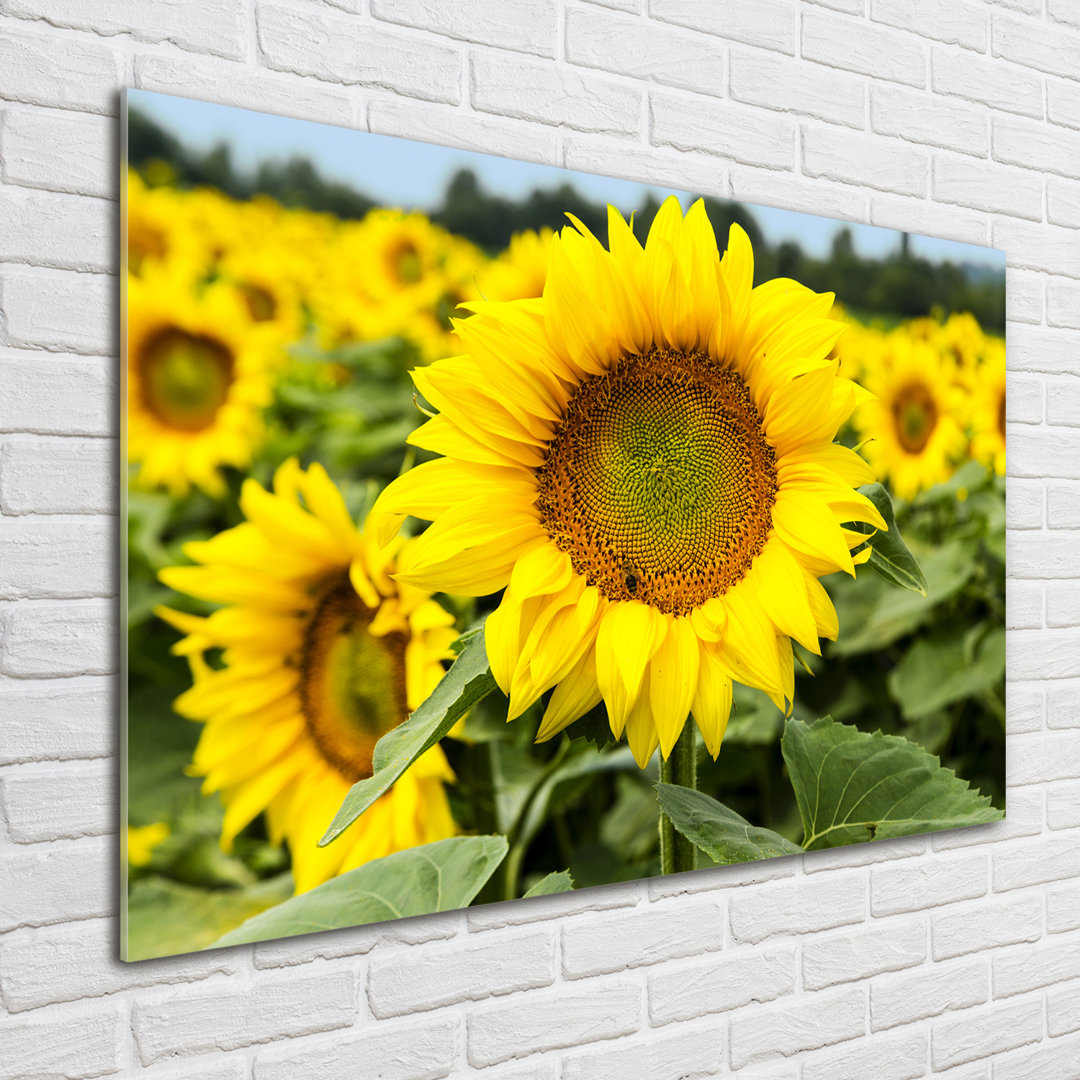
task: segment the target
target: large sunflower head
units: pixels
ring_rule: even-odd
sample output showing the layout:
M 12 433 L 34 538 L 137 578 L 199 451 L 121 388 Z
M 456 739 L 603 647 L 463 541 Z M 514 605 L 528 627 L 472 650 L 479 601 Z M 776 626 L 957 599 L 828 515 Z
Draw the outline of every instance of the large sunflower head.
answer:
M 142 487 L 163 487 L 180 496 L 194 485 L 217 497 L 225 491 L 220 466 L 246 466 L 262 433 L 261 411 L 271 397 L 271 372 L 280 355 L 278 338 L 256 323 L 234 287 L 223 281 L 200 287 L 189 275 L 173 270 L 146 271 L 142 278 L 129 275 L 127 289 L 127 440 L 129 461 L 140 464 L 137 481 Z
M 867 439 L 866 454 L 897 496 L 908 500 L 935 484 L 948 480 L 965 448 L 965 438 L 957 419 L 961 406 L 962 393 L 958 387 L 956 362 L 948 352 L 901 328 L 889 334 L 872 362 L 867 363 L 865 383 L 877 397 L 859 410 L 854 420 L 862 438 Z
M 391 532 L 395 516 L 409 513 L 435 522 L 416 542 L 404 581 L 478 596 L 506 587 L 485 637 L 493 674 L 510 699 L 511 719 L 552 688 L 538 737 L 551 737 L 602 699 L 615 737 L 624 735 L 642 766 L 657 747 L 667 756 L 691 711 L 711 753 L 717 754 L 730 710 L 732 679 L 763 689 L 782 706 L 795 692 L 791 638 L 818 652 L 819 636 L 836 637 L 836 616 L 818 577 L 837 570 L 855 572 L 851 551 L 866 537 L 843 527 L 846 521 L 885 525 L 868 500 L 852 488 L 873 479 L 867 463 L 832 440 L 860 398 L 857 386 L 839 375 L 829 352 L 844 327 L 827 316 L 832 302 L 785 278 L 752 287 L 753 254 L 744 230 L 733 226 L 723 261 L 701 201 L 684 216 L 673 198 L 658 213 L 643 248 L 619 213 L 610 209 L 608 250 L 576 220 L 553 241 L 542 299 L 469 304 L 474 314 L 455 327 L 467 353 L 413 373 L 418 390 L 440 411 L 410 441 L 445 457 L 415 468 L 386 489 L 377 506 Z
M 323 849 L 316 846 L 352 784 L 371 774 L 374 744 L 422 702 L 439 682 L 454 633 L 452 617 L 422 590 L 391 580 L 404 544 L 382 550 L 353 524 L 340 493 L 319 464 L 303 471 L 292 458 L 276 470 L 272 492 L 250 479 L 242 486 L 241 507 L 247 520 L 207 541 L 189 543 L 184 551 L 197 565 L 163 570 L 161 580 L 176 591 L 225 605 L 206 618 L 161 609 L 160 614 L 187 635 L 174 649 L 190 658 L 195 684 L 174 703 L 179 713 L 204 724 L 192 770 L 205 777 L 204 792 L 220 792 L 225 808 L 222 842 L 226 847 L 259 812 L 265 811 L 272 840 L 289 842 L 297 892 L 302 892 L 340 872 L 395 851 L 451 836 L 455 830 L 442 783 L 454 779 L 440 747 L 433 747 L 367 812 L 363 822 Z M 221 650 L 219 666 L 212 665 L 209 650 Z

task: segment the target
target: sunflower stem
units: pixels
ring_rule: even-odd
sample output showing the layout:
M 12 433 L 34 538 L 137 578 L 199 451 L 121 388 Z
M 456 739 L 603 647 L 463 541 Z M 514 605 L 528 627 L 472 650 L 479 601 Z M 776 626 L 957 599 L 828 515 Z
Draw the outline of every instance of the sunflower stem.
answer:
M 670 755 L 666 760 L 661 755 L 660 768 L 660 778 L 663 782 L 697 790 L 696 748 L 695 724 L 688 718 Z M 692 843 L 676 831 L 669 817 L 661 810 L 659 818 L 661 874 L 677 873 L 696 869 L 696 849 Z

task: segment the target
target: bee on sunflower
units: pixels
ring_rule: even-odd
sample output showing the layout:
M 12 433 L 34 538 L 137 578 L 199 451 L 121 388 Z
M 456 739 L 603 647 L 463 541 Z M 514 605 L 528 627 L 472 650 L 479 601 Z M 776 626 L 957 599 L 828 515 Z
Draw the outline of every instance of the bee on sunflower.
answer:
M 173 649 L 190 660 L 194 685 L 174 703 L 178 713 L 203 724 L 191 771 L 204 777 L 203 793 L 220 792 L 225 809 L 221 842 L 228 849 L 240 831 L 264 810 L 272 842 L 289 844 L 297 893 L 306 891 L 335 875 L 390 853 L 452 836 L 457 832 L 443 786 L 455 778 L 439 745 L 434 746 L 372 806 L 364 823 L 338 843 L 322 849 L 316 845 L 352 784 L 372 773 L 373 748 L 381 736 L 404 720 L 436 687 L 454 638 L 453 618 L 422 589 L 390 579 L 395 568 L 408 566 L 409 545 L 402 540 L 381 551 L 371 535 L 354 526 L 341 494 L 319 464 L 304 470 L 291 458 L 275 472 L 272 492 L 248 478 L 239 501 L 246 520 L 207 541 L 188 543 L 183 550 L 197 565 L 163 569 L 159 578 L 175 591 L 225 605 L 205 618 L 161 607 L 158 614 L 186 635 Z M 220 649 L 221 667 L 210 663 Z
M 417 587 L 479 596 L 505 589 L 485 633 L 492 674 L 509 699 L 510 720 L 551 690 L 537 738 L 549 739 L 603 700 L 614 737 L 625 738 L 642 768 L 658 748 L 667 759 L 691 714 L 711 755 L 718 754 L 731 708 L 733 680 L 762 689 L 782 708 L 794 697 L 793 639 L 817 654 L 820 639 L 837 636 L 836 614 L 819 578 L 869 558 L 864 534 L 844 527 L 852 521 L 887 528 L 876 508 L 854 488 L 874 479 L 870 465 L 833 439 L 866 393 L 839 372 L 830 352 L 845 327 L 828 315 L 833 301 L 785 278 L 753 287 L 753 251 L 744 230 L 734 225 L 722 260 L 702 201 L 685 215 L 673 197 L 659 211 L 643 247 L 617 211 L 609 207 L 607 250 L 577 219 L 552 240 L 542 298 L 473 302 L 471 317 L 454 323 L 465 353 L 412 373 L 417 389 L 439 412 L 409 438 L 414 445 L 444 456 L 410 470 L 386 489 L 375 506 L 384 539 L 408 513 L 434 522 L 414 543 L 410 563 L 396 577 Z

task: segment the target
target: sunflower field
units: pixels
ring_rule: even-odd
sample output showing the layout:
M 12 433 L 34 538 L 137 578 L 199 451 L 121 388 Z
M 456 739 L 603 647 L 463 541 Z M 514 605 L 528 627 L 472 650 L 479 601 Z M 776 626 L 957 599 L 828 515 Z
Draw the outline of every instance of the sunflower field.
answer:
M 962 301 L 964 284 L 912 312 L 908 295 L 866 306 L 897 260 L 859 267 L 850 289 L 821 287 L 829 267 L 800 263 L 806 282 L 787 275 L 744 209 L 715 201 L 650 203 L 631 218 L 572 197 L 544 198 L 543 220 L 499 240 L 461 220 L 371 204 L 343 214 L 194 182 L 157 158 L 128 173 L 126 322 L 127 960 L 171 954 L 996 820 L 1004 814 L 1004 341 Z

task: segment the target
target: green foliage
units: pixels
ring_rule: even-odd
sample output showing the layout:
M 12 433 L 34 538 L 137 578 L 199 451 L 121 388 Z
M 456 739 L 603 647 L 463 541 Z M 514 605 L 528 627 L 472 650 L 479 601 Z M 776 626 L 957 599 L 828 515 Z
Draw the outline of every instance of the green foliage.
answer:
M 808 850 L 995 821 L 1004 816 L 984 797 L 940 763 L 938 759 L 903 737 L 864 732 L 826 717 L 810 724 L 792 720 L 787 726 L 781 744 L 802 819 L 804 832 L 803 846 Z
M 679 832 L 718 864 L 730 864 L 800 853 L 800 847 L 774 831 L 755 826 L 726 806 L 704 793 L 674 784 L 656 783 L 658 803 Z
M 926 578 L 902 537 L 896 521 L 891 496 L 881 484 L 876 483 L 862 487 L 858 490 L 871 501 L 881 514 L 888 527 L 887 531 L 876 531 L 869 542 L 871 552 L 868 565 L 893 585 L 918 593 L 924 597 L 928 594 Z M 871 533 L 873 528 L 863 523 L 850 523 L 855 531 Z
M 376 744 L 373 760 L 373 776 L 354 784 L 320 843 L 329 843 L 338 836 L 387 790 L 418 757 L 436 744 L 473 705 L 495 689 L 495 682 L 488 664 L 483 632 L 471 639 L 432 694 L 405 722 L 385 734 Z
M 573 879 L 569 871 L 564 871 L 553 872 L 547 875 L 525 892 L 524 898 L 529 898 L 550 895 L 572 891 L 574 887 Z
M 468 906 L 506 855 L 508 845 L 502 836 L 454 837 L 396 853 L 368 863 L 251 918 L 216 941 L 215 948 L 348 927 L 387 920 L 446 911 Z

